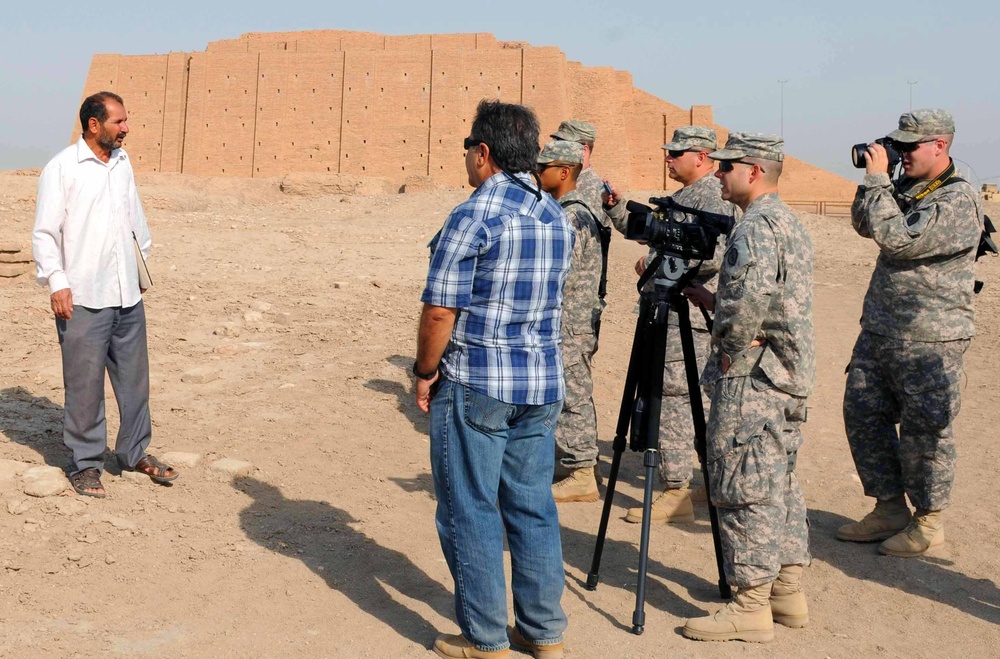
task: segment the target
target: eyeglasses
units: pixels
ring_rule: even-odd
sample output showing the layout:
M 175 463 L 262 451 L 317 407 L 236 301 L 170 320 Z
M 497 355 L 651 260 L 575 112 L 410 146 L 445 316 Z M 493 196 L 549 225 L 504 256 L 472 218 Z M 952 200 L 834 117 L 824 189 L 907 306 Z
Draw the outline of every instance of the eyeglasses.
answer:
M 763 167 L 755 163 L 750 163 L 739 160 L 735 160 L 731 161 L 720 161 L 718 167 L 718 171 L 725 173 L 731 172 L 734 168 L 733 164 L 741 164 L 753 167 L 755 166 L 759 168 L 762 173 L 766 173 Z
M 909 143 L 893 142 L 898 150 L 903 153 L 910 153 L 916 150 L 920 145 L 925 143 L 936 142 L 938 138 L 923 140 L 916 142 Z
M 541 172 L 546 169 L 555 167 L 564 168 L 568 168 L 571 166 L 565 163 L 553 162 L 543 163 L 537 165 L 537 171 Z
M 465 150 L 467 151 L 471 148 L 485 143 L 484 141 L 470 136 L 464 139 L 463 145 Z
M 681 158 L 684 154 L 690 152 L 686 150 L 668 150 L 667 153 L 670 158 L 676 159 Z

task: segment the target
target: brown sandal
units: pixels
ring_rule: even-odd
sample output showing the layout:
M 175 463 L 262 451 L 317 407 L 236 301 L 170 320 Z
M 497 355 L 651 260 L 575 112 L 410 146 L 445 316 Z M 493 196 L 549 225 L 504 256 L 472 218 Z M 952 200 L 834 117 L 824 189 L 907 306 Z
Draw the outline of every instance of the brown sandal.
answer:
M 100 480 L 100 473 L 98 469 L 94 468 L 89 468 L 73 474 L 69 479 L 71 485 L 77 494 L 84 496 L 88 496 L 98 498 L 106 498 L 106 493 Z M 100 490 L 99 492 L 87 490 Z
M 138 461 L 133 470 L 149 476 L 152 481 L 159 484 L 166 484 L 178 478 L 179 474 L 174 468 L 159 461 L 155 456 L 147 454 Z

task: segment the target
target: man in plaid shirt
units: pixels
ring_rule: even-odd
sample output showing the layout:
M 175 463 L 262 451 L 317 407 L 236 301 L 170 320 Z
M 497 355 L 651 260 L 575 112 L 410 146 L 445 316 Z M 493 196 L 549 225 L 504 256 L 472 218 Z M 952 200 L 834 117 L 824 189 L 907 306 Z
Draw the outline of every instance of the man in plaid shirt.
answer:
M 546 659 L 562 657 L 563 632 L 568 624 L 560 603 L 564 582 L 558 515 L 550 487 L 554 464 L 554 431 L 564 395 L 560 340 L 562 295 L 575 237 L 560 204 L 541 191 L 530 175 L 539 152 L 537 118 L 529 108 L 492 101 L 482 101 L 465 144 L 467 173 L 475 190 L 469 200 L 455 208 L 431 243 L 431 258 L 418 337 L 418 351 L 414 369 L 417 407 L 430 414 L 431 463 L 437 501 L 436 522 L 443 551 L 456 585 L 455 608 L 461 635 L 439 635 L 433 649 L 441 657 L 507 657 L 511 643 Z M 512 560 L 515 624 L 509 640 L 503 553 L 505 531 Z

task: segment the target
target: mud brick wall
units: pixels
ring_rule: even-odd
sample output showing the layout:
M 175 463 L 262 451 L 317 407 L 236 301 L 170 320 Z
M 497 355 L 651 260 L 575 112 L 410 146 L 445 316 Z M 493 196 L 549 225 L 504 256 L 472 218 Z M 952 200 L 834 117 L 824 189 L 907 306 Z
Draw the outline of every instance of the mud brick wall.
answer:
M 131 132 L 125 143 L 137 172 L 180 172 L 209 176 L 276 177 L 296 171 L 381 177 L 396 185 L 417 174 L 448 186 L 467 186 L 462 139 L 467 136 L 477 103 L 485 97 L 532 106 L 540 119 L 543 143 L 563 119 L 582 119 L 596 124 L 599 133 L 592 161 L 595 170 L 625 189 L 673 191 L 678 186 L 668 179 L 661 147 L 679 125 L 713 125 L 724 143 L 728 130 L 715 124 L 710 105 L 680 108 L 634 87 L 630 73 L 607 67 L 586 67 L 568 60 L 557 47 L 499 41 L 489 33 L 396 36 L 335 30 L 249 34 L 209 43 L 205 51 L 151 56 L 94 55 L 83 96 L 102 90 L 115 91 L 125 99 Z M 853 196 L 854 183 L 789 156 L 780 188 L 787 199 L 808 202 L 847 201 Z M 74 121 L 73 140 L 80 134 L 78 123 Z

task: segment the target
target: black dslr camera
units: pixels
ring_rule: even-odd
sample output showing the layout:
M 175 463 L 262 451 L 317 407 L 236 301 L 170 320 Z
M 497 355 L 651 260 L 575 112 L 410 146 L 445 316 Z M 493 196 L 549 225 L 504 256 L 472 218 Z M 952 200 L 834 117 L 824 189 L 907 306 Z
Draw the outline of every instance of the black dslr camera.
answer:
M 658 252 L 688 260 L 709 260 L 713 258 L 719 235 L 730 233 L 734 223 L 734 217 L 682 206 L 669 197 L 649 199 L 656 209 L 629 200 L 626 207 L 629 212 L 625 234 L 626 239 L 647 243 Z M 691 215 L 696 219 L 690 222 L 671 221 L 669 211 L 677 211 Z
M 882 145 L 885 149 L 887 153 L 889 161 L 888 170 L 891 174 L 902 159 L 902 154 L 895 141 L 888 137 L 885 137 L 874 140 L 874 143 Z M 853 145 L 851 153 L 852 161 L 855 168 L 863 169 L 867 167 L 864 155 L 868 147 L 866 143 Z

